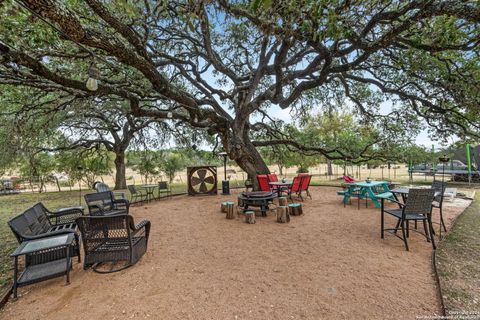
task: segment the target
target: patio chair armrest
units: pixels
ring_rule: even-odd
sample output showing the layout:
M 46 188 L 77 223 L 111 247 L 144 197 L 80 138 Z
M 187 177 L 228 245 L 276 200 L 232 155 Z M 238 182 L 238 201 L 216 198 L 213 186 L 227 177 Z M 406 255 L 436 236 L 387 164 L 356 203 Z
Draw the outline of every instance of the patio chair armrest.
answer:
M 114 198 L 117 196 L 120 198 L 118 199 L 115 200 L 127 199 L 126 194 L 125 192 L 113 192 Z
M 64 229 L 54 231 L 47 233 L 48 237 L 55 235 L 58 235 L 72 233 L 76 234 L 76 230 L 68 228 Z
M 84 214 L 84 212 L 83 207 L 67 207 L 65 208 L 60 208 L 53 212 L 51 212 L 52 214 L 59 215 L 67 214 L 78 213 Z
M 390 198 L 390 199 L 383 198 L 379 198 L 383 200 L 381 201 L 386 200 L 388 200 L 389 201 L 397 204 L 401 207 L 404 207 L 405 205 L 405 204 L 398 201 Z
M 133 225 L 133 224 L 130 226 L 133 231 L 133 235 L 137 234 L 138 232 L 145 231 L 145 236 L 148 241 L 148 239 L 149 235 L 151 226 L 151 222 L 148 220 L 141 220 L 137 225 Z M 132 221 L 133 223 L 133 220 Z
M 20 236 L 25 240 L 33 240 L 47 238 L 59 235 L 73 233 L 74 233 L 75 235 L 76 231 L 72 229 L 61 229 L 63 230 L 58 230 L 51 232 L 44 233 L 37 235 L 30 236 L 24 235 Z
M 126 199 L 116 199 L 112 202 L 115 204 L 121 204 L 126 207 L 127 212 L 128 214 L 129 208 L 129 201 Z
M 66 208 L 60 211 L 56 211 L 50 214 L 49 216 L 53 218 L 55 217 L 72 216 L 79 217 L 84 215 L 84 210 L 79 208 Z
M 148 220 L 143 220 L 141 221 L 137 224 L 134 226 L 133 225 L 133 230 L 137 231 L 138 230 L 148 226 L 149 228 L 151 224 L 152 223 Z
M 103 215 L 104 211 L 104 207 L 96 204 L 93 205 L 88 205 L 88 207 L 90 215 Z
M 84 215 L 84 213 L 83 209 L 77 208 L 66 208 L 63 210 L 54 212 L 50 212 L 47 216 L 49 220 L 52 225 L 56 225 L 74 222 L 76 218 L 80 217 Z

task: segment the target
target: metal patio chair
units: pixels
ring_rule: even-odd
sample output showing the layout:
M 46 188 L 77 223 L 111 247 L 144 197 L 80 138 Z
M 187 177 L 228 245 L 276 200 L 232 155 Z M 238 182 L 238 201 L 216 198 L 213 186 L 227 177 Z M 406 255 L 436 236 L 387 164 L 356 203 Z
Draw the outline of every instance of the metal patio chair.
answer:
M 428 242 L 432 242 L 433 249 L 436 248 L 433 236 L 433 230 L 431 217 L 432 209 L 432 203 L 435 193 L 435 189 L 410 189 L 408 195 L 407 202 L 404 204 L 391 199 L 388 200 L 398 204 L 400 208 L 393 209 L 384 207 L 384 198 L 381 198 L 381 238 L 384 239 L 384 231 L 392 231 L 392 234 L 403 240 L 406 250 L 409 250 L 408 244 L 409 230 L 409 221 L 422 221 L 424 228 L 424 235 Z M 385 213 L 393 216 L 398 219 L 395 228 L 385 228 L 384 223 L 384 217 Z M 402 232 L 401 236 L 397 235 L 397 232 L 400 227 Z M 422 233 L 414 229 L 413 231 Z

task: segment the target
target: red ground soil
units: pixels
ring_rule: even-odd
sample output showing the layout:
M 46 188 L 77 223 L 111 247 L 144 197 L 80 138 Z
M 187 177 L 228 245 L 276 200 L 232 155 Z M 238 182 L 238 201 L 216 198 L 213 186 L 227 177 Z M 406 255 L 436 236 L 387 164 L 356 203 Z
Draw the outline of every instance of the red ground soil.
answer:
M 313 200 L 304 201 L 304 215 L 293 217 L 289 224 L 276 224 L 274 211 L 266 218 L 258 218 L 255 225 L 245 224 L 242 219 L 228 220 L 219 212 L 220 202 L 237 196 L 190 197 L 184 196 L 140 206 L 134 206 L 131 211 L 137 222 L 143 217 L 153 222 L 148 251 L 136 265 L 118 273 L 105 275 L 83 270 L 82 265 L 75 262 L 70 285 L 66 286 L 63 277 L 19 289 L 19 300 L 8 303 L 0 313 L 0 319 L 239 319 L 414 319 L 418 315 L 440 314 L 436 285 L 432 273 L 431 258 L 432 246 L 420 235 L 412 232 L 410 236 L 410 252 L 405 251 L 402 241 L 390 235 L 380 240 L 380 210 L 370 205 L 357 210 L 356 202 L 344 208 L 334 188 L 312 188 Z M 445 209 L 448 223 L 465 208 L 458 206 L 450 206 Z M 387 217 L 387 223 L 394 225 L 394 220 Z

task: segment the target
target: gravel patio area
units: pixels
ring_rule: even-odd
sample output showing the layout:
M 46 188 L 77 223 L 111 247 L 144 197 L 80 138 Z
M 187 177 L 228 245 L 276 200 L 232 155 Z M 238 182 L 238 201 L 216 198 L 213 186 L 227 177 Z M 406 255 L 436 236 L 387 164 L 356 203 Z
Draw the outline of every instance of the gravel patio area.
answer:
M 147 254 L 134 266 L 121 272 L 106 275 L 84 270 L 75 260 L 70 285 L 66 286 L 62 277 L 38 284 L 19 288 L 19 300 L 9 302 L 0 313 L 0 319 L 249 319 L 415 319 L 415 316 L 441 314 L 431 262 L 432 247 L 421 235 L 410 232 L 410 252 L 405 251 L 402 240 L 390 235 L 380 240 L 380 210 L 362 203 L 361 209 L 357 210 L 356 201 L 344 208 L 337 193 L 338 188 L 312 187 L 313 200 L 304 200 L 304 215 L 295 217 L 287 224 L 276 223 L 274 211 L 265 218 L 258 217 L 255 225 L 244 224 L 243 219 L 227 220 L 219 209 L 222 201 L 236 198 L 236 194 L 229 196 L 194 197 L 182 196 L 132 207 L 131 212 L 137 222 L 144 218 L 153 222 Z M 447 225 L 468 205 L 468 201 L 460 201 L 453 204 L 446 202 L 445 213 Z M 387 216 L 387 223 L 393 225 L 395 220 Z

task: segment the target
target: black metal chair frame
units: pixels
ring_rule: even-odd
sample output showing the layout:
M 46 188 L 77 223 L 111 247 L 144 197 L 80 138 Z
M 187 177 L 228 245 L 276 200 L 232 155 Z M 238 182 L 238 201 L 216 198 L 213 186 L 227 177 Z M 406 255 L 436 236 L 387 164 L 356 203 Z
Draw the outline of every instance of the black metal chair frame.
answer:
M 77 223 L 81 233 L 84 251 L 85 255 L 84 260 L 84 269 L 91 267 L 95 272 L 102 273 L 107 273 L 116 272 L 127 268 L 135 264 L 143 255 L 147 251 L 148 240 L 150 232 L 151 224 L 148 220 L 142 220 L 139 224 L 135 225 L 132 215 L 122 215 L 120 216 L 96 217 L 82 217 L 77 219 Z M 110 270 L 104 271 L 101 269 L 108 263 L 112 264 Z M 120 267 L 115 267 L 118 262 L 126 262 Z
M 391 231 L 392 234 L 403 240 L 406 250 L 409 250 L 408 244 L 409 230 L 409 221 L 423 221 L 424 233 L 421 232 L 414 229 L 412 230 L 425 236 L 428 242 L 432 242 L 433 249 L 436 249 L 435 243 L 433 235 L 433 230 L 431 217 L 432 209 L 432 203 L 435 193 L 434 189 L 411 189 L 409 192 L 406 204 L 390 199 L 389 201 L 399 204 L 399 209 L 385 209 L 384 204 L 384 198 L 381 198 L 381 237 L 383 240 L 385 231 Z M 398 220 L 395 228 L 385 228 L 384 223 L 384 217 L 385 213 L 389 214 L 397 218 Z M 398 228 L 401 228 L 402 236 L 397 235 Z
M 435 191 L 435 195 L 433 204 L 433 208 L 435 208 L 439 209 L 440 217 L 440 222 L 439 235 L 441 238 L 442 231 L 442 227 L 445 232 L 446 232 L 446 226 L 443 217 L 443 206 L 444 196 L 445 190 L 447 186 L 447 183 L 439 181 L 433 181 L 432 183 L 432 187 Z
M 125 215 L 129 213 L 129 201 L 125 199 L 114 199 L 113 192 L 109 191 L 104 191 L 106 192 L 101 192 L 85 194 L 84 197 L 89 210 L 89 215 L 93 216 Z
M 84 215 L 82 208 L 64 208 L 57 212 L 49 210 L 40 202 L 8 221 L 8 225 L 19 243 L 25 241 L 45 238 L 65 234 L 73 233 L 75 238 L 69 253 L 71 257 L 77 256 L 80 263 L 80 244 L 77 232 L 77 226 L 74 220 Z M 65 249 L 54 249 L 26 255 L 25 266 L 40 264 L 60 259 L 65 258 Z
M 161 194 L 164 193 L 169 197 L 172 195 L 171 189 L 166 181 L 162 181 L 158 182 L 158 199 L 161 199 Z
M 130 202 L 133 204 L 140 202 L 140 203 L 148 200 L 147 196 L 147 194 L 142 192 L 142 191 L 137 190 L 136 186 L 134 185 L 128 185 L 127 187 L 130 193 Z M 138 198 L 140 198 L 140 201 L 137 201 Z

